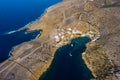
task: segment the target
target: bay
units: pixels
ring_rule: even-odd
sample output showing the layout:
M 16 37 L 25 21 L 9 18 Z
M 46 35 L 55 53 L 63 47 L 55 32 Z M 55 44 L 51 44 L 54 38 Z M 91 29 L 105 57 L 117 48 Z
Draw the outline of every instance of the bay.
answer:
M 23 27 L 29 23 L 36 20 L 37 19 L 44 13 L 45 9 L 52 5 L 57 3 L 61 1 L 62 0 L 0 0 L 0 62 L 1 62 L 7 59 L 8 57 L 9 59 L 9 53 L 12 48 L 13 47 L 24 42 L 29 41 L 36 38 L 36 36 L 40 34 L 42 32 L 40 31 L 34 31 L 27 34 L 26 35 L 27 31 L 26 30 L 18 31 L 17 30 Z
M 80 37 L 72 39 L 70 43 L 59 48 L 57 50 L 54 56 L 54 58 L 51 65 L 50 66 L 47 71 L 43 73 L 43 74 L 40 78 L 39 80 L 90 80 L 92 77 L 93 79 L 93 77 L 90 70 L 89 70 L 84 62 L 84 60 L 82 58 L 82 53 L 85 52 L 86 48 L 86 44 L 91 41 L 88 37 Z

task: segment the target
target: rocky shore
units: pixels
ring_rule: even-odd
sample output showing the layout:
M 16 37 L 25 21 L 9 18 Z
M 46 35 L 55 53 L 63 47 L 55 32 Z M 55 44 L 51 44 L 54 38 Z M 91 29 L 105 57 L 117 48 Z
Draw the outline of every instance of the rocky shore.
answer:
M 29 31 L 36 30 L 41 30 L 43 31 L 40 37 L 32 41 L 26 42 L 14 47 L 11 54 L 12 54 L 11 57 L 2 63 L 0 63 L 0 80 L 38 80 L 43 73 L 48 69 L 54 57 L 54 54 L 57 48 L 68 43 L 73 38 L 82 36 L 86 36 L 90 37 L 92 41 L 91 42 L 87 44 L 87 50 L 83 53 L 83 58 L 87 66 L 91 71 L 96 80 L 120 80 L 120 27 L 120 1 L 118 0 L 64 0 L 63 2 L 59 3 L 48 8 L 42 17 L 38 20 L 28 25 L 27 28 Z

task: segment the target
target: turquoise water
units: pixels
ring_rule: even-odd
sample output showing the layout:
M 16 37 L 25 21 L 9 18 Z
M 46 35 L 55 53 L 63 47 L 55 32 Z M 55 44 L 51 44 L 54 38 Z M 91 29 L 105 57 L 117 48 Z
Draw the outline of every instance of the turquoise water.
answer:
M 59 48 L 56 52 L 52 63 L 50 67 L 40 78 L 40 80 L 89 80 L 93 77 L 91 73 L 84 63 L 83 59 L 82 58 L 82 54 L 86 49 L 86 43 L 90 42 L 90 39 L 87 37 L 80 37 L 78 38 L 73 39 L 72 38 L 71 43 L 68 44 Z
M 26 30 L 18 31 L 17 31 L 18 29 L 23 27 L 27 24 L 37 19 L 44 13 L 45 9 L 52 5 L 61 1 L 62 0 L 0 0 L 0 62 L 4 61 L 5 60 L 9 57 L 9 53 L 12 48 L 12 47 L 24 42 L 29 41 L 36 38 L 36 36 L 41 32 L 39 31 L 34 31 L 30 33 L 29 34 Z

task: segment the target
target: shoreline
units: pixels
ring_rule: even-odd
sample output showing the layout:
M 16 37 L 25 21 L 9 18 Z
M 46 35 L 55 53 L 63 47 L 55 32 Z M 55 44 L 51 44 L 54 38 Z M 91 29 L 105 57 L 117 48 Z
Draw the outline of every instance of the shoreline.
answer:
M 8 79 L 13 80 L 14 76 L 17 79 L 21 79 L 21 77 L 30 80 L 38 80 L 41 75 L 47 70 L 52 62 L 53 58 L 54 58 L 55 52 L 57 49 L 56 45 L 65 41 L 68 42 L 71 38 L 69 37 L 81 36 L 81 32 L 83 32 L 82 36 L 86 36 L 84 34 L 86 34 L 94 38 L 93 41 L 87 44 L 87 48 L 85 52 L 83 53 L 82 57 L 85 62 L 85 63 L 95 78 L 95 79 L 104 80 L 111 80 L 109 79 L 118 80 L 116 79 L 120 77 L 118 73 L 112 73 L 119 69 L 120 64 L 118 64 L 119 60 L 119 56 L 118 58 L 119 52 L 119 38 L 120 40 L 119 33 L 119 26 L 120 28 L 119 21 L 119 17 L 120 12 L 118 8 L 119 7 L 101 8 L 101 7 L 103 3 L 101 0 L 92 0 L 88 1 L 85 5 L 81 6 L 80 3 L 84 0 L 74 0 L 74 2 L 70 2 L 70 0 L 64 0 L 67 2 L 62 2 L 57 5 L 57 8 L 53 7 L 52 8 L 54 9 L 50 9 L 50 11 L 44 13 L 40 20 L 37 21 L 30 25 L 29 26 L 29 30 L 43 30 L 43 31 L 42 35 L 38 38 L 32 41 L 22 44 L 15 46 L 13 53 L 14 55 L 2 64 L 0 66 L 0 70 L 2 70 L 1 74 L 0 76 L 1 80 Z M 114 0 L 110 0 L 112 4 Z M 73 36 L 69 36 L 71 35 L 71 32 Z M 95 35 L 93 33 L 94 31 Z M 72 56 L 71 53 L 70 56 Z M 13 74 L 13 76 L 10 75 Z
M 41 31 L 43 30 L 40 29 L 30 30 L 29 26 L 39 21 L 42 17 L 47 11 L 48 8 L 52 6 L 50 6 L 49 7 L 45 9 L 43 13 L 36 19 L 28 23 L 24 26 L 16 30 L 11 31 L 7 32 L 6 31 L 4 35 L 8 35 L 18 32 L 25 30 L 28 32 L 36 31 L 39 30 L 40 32 L 35 38 L 30 40 L 31 41 L 26 41 L 28 42 L 32 41 L 40 37 L 40 36 L 42 32 Z M 10 58 L 11 55 L 13 50 L 11 50 L 15 48 L 13 47 L 19 46 L 21 44 L 26 43 L 24 42 L 21 43 L 12 47 L 8 54 L 9 54 L 7 59 Z M 61 0 L 61 1 L 57 3 L 52 5 L 53 6 L 54 5 L 56 5 L 62 2 L 64 0 Z M 5 58 L 5 60 L 6 60 L 6 59 Z
M 29 28 L 30 26 L 40 21 L 41 19 L 38 19 L 36 21 L 33 21 L 33 23 L 29 24 L 20 30 L 28 28 L 28 31 L 30 30 L 30 31 L 37 30 L 38 29 L 39 30 L 39 28 L 36 29 L 34 29 L 34 27 L 32 29 L 31 28 Z M 43 72 L 45 72 L 47 70 L 47 68 L 49 68 L 50 64 L 46 64 L 45 66 L 47 66 L 47 67 L 45 67 L 45 70 L 44 69 L 42 73 L 40 72 L 42 76 Z M 21 45 L 24 45 L 24 44 L 21 44 L 16 46 L 12 48 L 19 48 L 19 47 L 25 47 Z M 46 14 L 48 14 L 48 13 L 46 13 L 46 11 L 44 12 L 44 14 L 41 16 L 43 18 Z M 56 51 L 57 48 L 54 48 L 56 50 L 52 51 L 52 54 L 54 56 L 54 53 Z M 48 60 L 49 63 L 53 63 L 51 62 L 52 61 L 52 59 L 50 59 Z M 13 50 L 13 52 L 12 52 L 14 54 L 16 52 L 16 49 Z M 36 39 L 35 40 L 32 40 L 32 42 L 36 41 Z M 28 43 L 29 44 L 29 42 L 31 42 L 30 40 L 29 42 L 26 43 L 26 44 Z M 16 54 L 13 57 L 17 56 Z M 62 2 L 58 3 L 61 4 Z M 46 34 L 48 35 L 49 33 Z M 70 1 L 68 3 L 70 3 Z M 43 35 L 42 37 L 44 37 Z M 39 38 L 37 38 L 39 40 Z M 40 76 L 40 74 L 38 76 Z M 45 29 L 43 30 L 44 31 Z M 41 66 L 39 65 L 39 66 Z M 77 1 L 77 0 L 76 0 Z M 62 5 L 63 6 L 63 5 Z M 55 7 L 55 6 L 54 6 Z M 46 9 L 47 10 L 47 9 Z M 84 23 L 83 23 L 84 24 Z M 86 24 L 86 23 L 85 24 Z M 49 28 L 48 28 L 49 29 Z M 51 30 L 51 29 L 50 29 Z M 44 34 L 44 33 L 43 33 Z M 47 36 L 46 36 L 47 37 Z M 54 40 L 54 39 L 53 39 Z M 33 48 L 34 49 L 34 48 Z M 14 59 L 13 59 L 14 60 Z M 9 60 L 8 60 L 9 61 Z M 19 60 L 18 60 L 19 61 Z M 34 71 L 34 70 L 33 70 Z M 39 71 L 38 71 L 39 72 Z
M 32 21 L 27 23 L 28 24 L 24 24 L 26 25 L 18 29 L 6 32 L 4 33 L 6 34 L 10 34 L 23 30 L 28 29 L 28 33 L 29 31 L 29 26 L 35 23 L 40 20 L 45 13 L 46 13 L 49 7 L 56 5 L 64 1 L 65 0 L 61 0 L 61 1 L 48 7 L 48 8 L 45 8 L 44 12 L 37 18 L 36 19 Z M 30 31 L 32 31 L 31 29 Z M 34 31 L 34 30 L 33 29 L 33 31 Z
M 74 79 L 77 80 L 79 80 L 75 78 L 78 77 L 82 79 L 89 80 L 93 78 L 93 76 L 91 72 L 90 72 L 88 68 L 84 62 L 84 60 L 82 58 L 82 54 L 84 51 L 85 48 L 86 50 L 86 43 L 87 45 L 90 41 L 91 42 L 90 38 L 86 36 L 84 37 L 78 37 L 71 39 L 70 38 L 70 43 L 68 43 L 64 45 L 60 46 L 62 47 L 57 48 L 56 52 L 54 53 L 54 57 L 50 65 L 46 71 L 41 75 L 43 76 L 40 76 L 39 80 L 48 80 L 46 79 L 50 78 L 50 80 L 58 80 L 54 77 L 56 76 L 59 77 L 63 74 L 66 74 L 64 75 L 63 76 L 67 75 L 65 76 L 67 76 L 68 79 L 70 77 L 72 78 L 72 74 L 71 76 L 68 77 L 69 71 L 66 70 L 69 69 L 70 71 L 71 73 L 71 71 L 75 72 L 73 67 L 76 67 L 74 68 L 78 67 L 79 65 L 79 68 L 77 68 L 78 70 L 77 72 L 76 70 L 76 75 L 80 74 L 79 75 L 79 76 L 74 77 L 73 75 Z M 67 48 L 71 49 L 68 52 L 67 50 L 66 52 Z M 61 75 L 57 75 L 55 74 L 60 74 L 61 72 Z M 63 64 L 65 65 L 61 65 L 61 63 Z M 72 46 L 70 45 L 75 44 Z M 78 62 L 75 64 L 73 63 Z M 61 69 L 66 68 L 63 70 Z M 55 72 L 52 74 L 50 73 Z M 80 75 L 83 74 L 84 76 Z M 86 75 L 88 76 L 85 77 L 85 75 Z M 66 67 L 67 65 L 68 67 L 68 68 Z M 79 71 L 81 69 L 83 70 Z M 81 50 L 78 49 L 80 48 Z M 70 52 L 71 54 L 68 53 Z M 64 77 L 64 78 L 65 79 L 66 77 Z M 67 60 L 67 64 L 66 62 Z M 81 66 L 82 64 L 82 68 Z M 69 66 L 70 65 L 72 66 Z
M 21 28 L 19 28 L 17 31 L 21 31 L 21 30 L 28 29 L 29 32 L 29 26 L 39 21 L 42 17 L 46 13 L 49 7 L 52 7 L 50 6 L 44 10 L 44 12 L 36 19 L 30 22 Z M 52 6 L 56 5 L 62 2 L 62 1 L 64 1 L 64 0 L 61 0 L 60 2 L 57 3 L 52 5 Z M 15 30 L 16 31 L 16 30 Z M 31 30 L 30 31 L 31 31 Z M 34 30 L 33 31 L 34 31 Z

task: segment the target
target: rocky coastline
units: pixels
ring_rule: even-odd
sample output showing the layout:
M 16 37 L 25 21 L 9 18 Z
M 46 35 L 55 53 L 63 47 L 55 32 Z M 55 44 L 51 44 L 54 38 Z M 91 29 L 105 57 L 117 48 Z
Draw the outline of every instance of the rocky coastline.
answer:
M 87 49 L 83 54 L 83 59 L 95 78 L 95 80 L 120 80 L 120 59 L 119 61 L 120 55 L 120 25 L 120 6 L 120 1 L 118 0 L 107 0 L 109 1 L 103 0 L 65 0 L 61 2 L 48 8 L 42 17 L 36 21 L 30 24 L 26 27 L 29 31 L 36 30 L 41 30 L 43 31 L 41 35 L 37 39 L 27 42 L 26 42 L 14 47 L 12 51 L 12 56 L 8 59 L 2 63 L 0 63 L 0 80 L 22 80 L 34 80 L 38 80 L 43 73 L 48 69 L 54 57 L 54 54 L 58 47 L 59 47 L 68 43 L 73 38 L 83 36 L 87 36 L 91 38 L 92 40 L 91 42 L 87 44 Z

